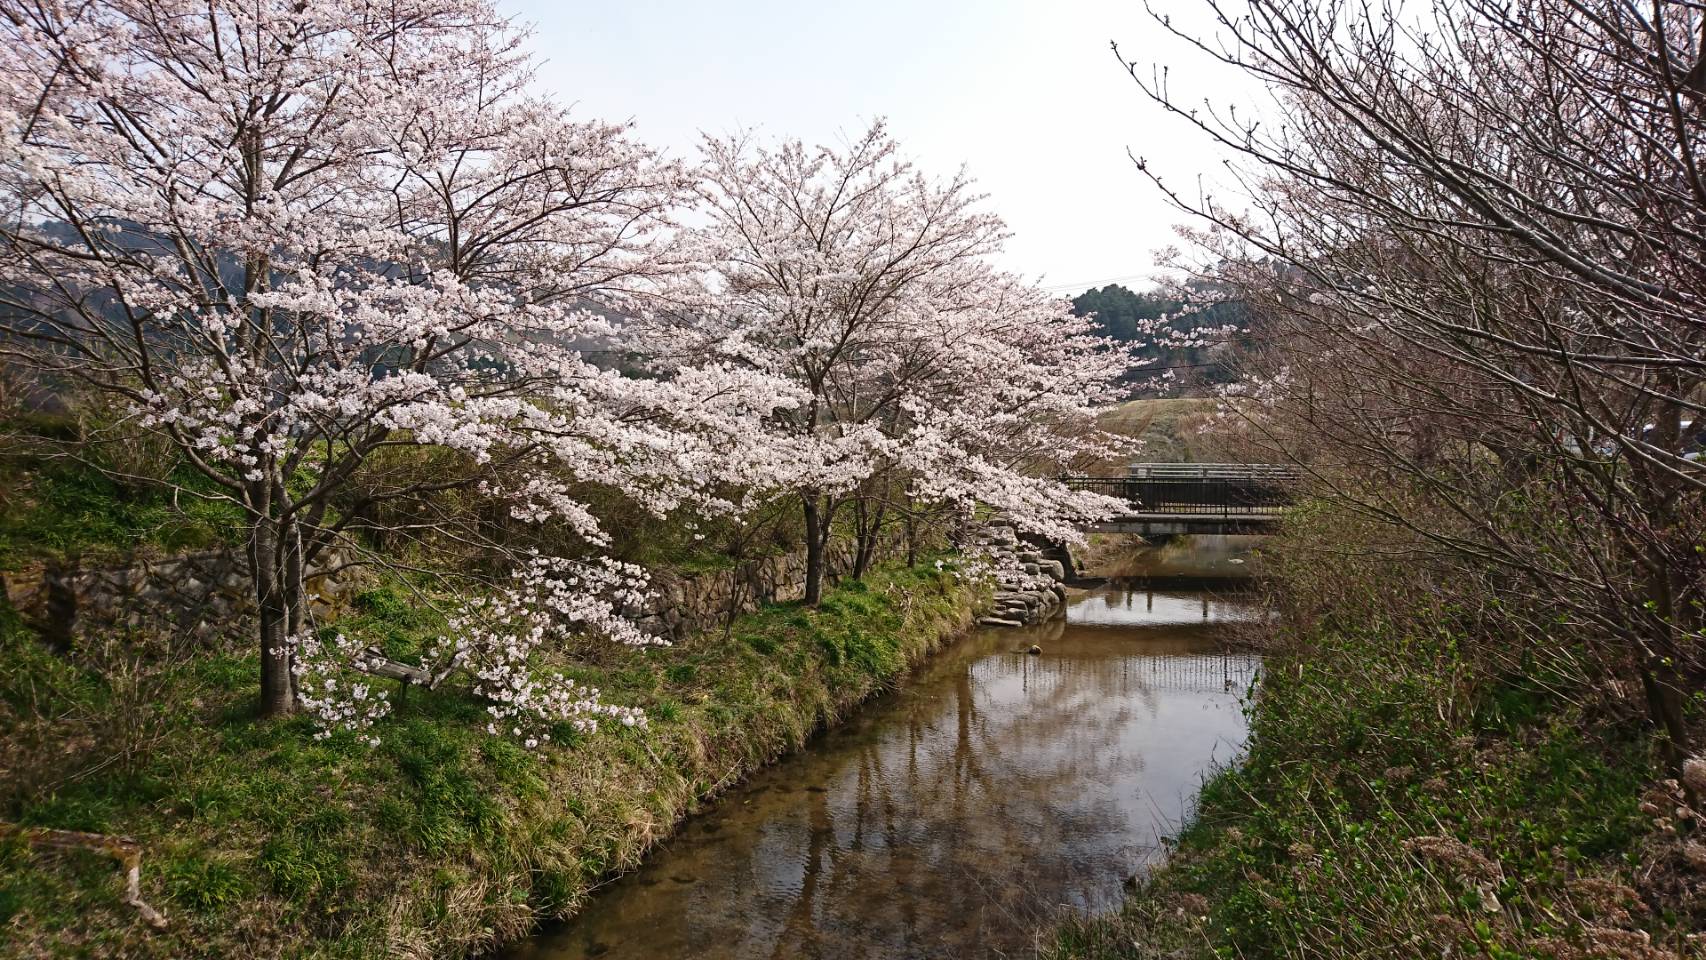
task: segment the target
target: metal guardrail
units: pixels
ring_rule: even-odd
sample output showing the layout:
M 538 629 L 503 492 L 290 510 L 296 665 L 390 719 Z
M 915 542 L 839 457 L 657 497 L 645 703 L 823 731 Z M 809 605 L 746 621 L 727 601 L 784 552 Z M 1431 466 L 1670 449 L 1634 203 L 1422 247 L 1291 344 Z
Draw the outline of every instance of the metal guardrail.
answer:
M 1240 480 L 1263 480 L 1296 484 L 1302 477 L 1296 467 L 1280 464 L 1227 463 L 1158 463 L 1141 462 L 1128 465 L 1128 478 L 1184 478 Z
M 1295 469 L 1279 465 L 1255 464 L 1132 464 L 1126 477 L 1060 477 L 1072 489 L 1086 490 L 1126 500 L 1144 514 L 1235 517 L 1270 514 L 1293 502 L 1300 475 Z

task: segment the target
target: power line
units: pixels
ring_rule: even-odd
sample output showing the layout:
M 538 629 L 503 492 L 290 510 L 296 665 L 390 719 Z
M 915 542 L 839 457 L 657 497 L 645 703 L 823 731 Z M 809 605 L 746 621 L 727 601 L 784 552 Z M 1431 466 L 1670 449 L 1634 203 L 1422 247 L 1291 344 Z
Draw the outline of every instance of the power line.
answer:
M 1069 290 L 1084 290 L 1122 281 L 1145 280 L 1149 277 L 1143 274 L 1131 274 L 1104 278 L 1097 280 L 1045 285 L 1040 288 L 1049 292 L 1063 292 Z

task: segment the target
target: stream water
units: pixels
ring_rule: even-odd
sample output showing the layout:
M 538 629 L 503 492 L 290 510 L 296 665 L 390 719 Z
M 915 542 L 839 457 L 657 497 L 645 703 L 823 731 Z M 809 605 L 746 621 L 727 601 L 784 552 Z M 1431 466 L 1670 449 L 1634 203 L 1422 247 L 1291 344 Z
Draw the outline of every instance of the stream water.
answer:
M 767 958 L 1016 957 L 1033 955 L 1035 936 L 1064 910 L 1099 911 L 1117 906 L 1125 881 L 1157 861 L 1163 837 L 1178 828 L 1209 769 L 1235 759 L 1246 735 L 1241 703 L 1259 668 L 1257 657 L 1220 652 L 1229 622 L 1259 615 L 1248 601 L 1232 596 L 1108 586 L 1072 598 L 1065 620 L 1034 628 L 979 631 L 941 652 L 904 686 L 724 797 L 654 854 L 642 868 L 601 890 L 574 920 L 522 944 L 512 958 Z

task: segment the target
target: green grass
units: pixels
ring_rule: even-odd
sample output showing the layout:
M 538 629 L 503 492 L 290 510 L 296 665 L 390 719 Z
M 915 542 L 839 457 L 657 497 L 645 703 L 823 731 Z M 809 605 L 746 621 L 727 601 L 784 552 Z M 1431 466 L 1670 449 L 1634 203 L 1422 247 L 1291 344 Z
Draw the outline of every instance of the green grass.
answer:
M 94 561 L 124 559 L 143 547 L 170 553 L 235 541 L 242 534 L 240 509 L 233 504 L 205 499 L 184 491 L 175 500 L 165 487 L 121 484 L 76 461 L 0 458 L 0 570 L 15 569 L 30 562 L 76 557 Z M 207 486 L 205 479 L 181 468 L 172 475 L 172 481 L 190 492 Z
M 109 664 L 58 659 L 8 611 L 0 610 L 0 767 L 0 819 L 42 826 L 126 834 L 143 845 L 143 896 L 171 918 L 166 932 L 149 931 L 121 901 L 118 871 L 99 856 L 44 856 L 13 843 L 0 845 L 0 954 L 58 956 L 467 956 L 576 908 L 599 878 L 633 865 L 706 797 L 788 750 L 871 695 L 968 622 L 971 592 L 931 565 L 879 571 L 829 592 L 819 610 L 774 605 L 737 621 L 729 638 L 702 636 L 666 649 L 601 648 L 563 665 L 574 678 L 599 686 L 608 702 L 645 707 L 651 720 L 646 730 L 614 727 L 531 751 L 484 733 L 484 710 L 464 687 L 393 692 L 397 709 L 374 729 L 383 742 L 371 749 L 344 735 L 317 741 L 305 717 L 265 723 L 250 716 L 257 666 L 253 655 L 220 651 L 160 660 L 143 678 L 121 686 Z M 340 627 L 407 657 L 442 624 L 394 586 L 365 593 Z M 122 703 L 155 704 L 114 728 Z

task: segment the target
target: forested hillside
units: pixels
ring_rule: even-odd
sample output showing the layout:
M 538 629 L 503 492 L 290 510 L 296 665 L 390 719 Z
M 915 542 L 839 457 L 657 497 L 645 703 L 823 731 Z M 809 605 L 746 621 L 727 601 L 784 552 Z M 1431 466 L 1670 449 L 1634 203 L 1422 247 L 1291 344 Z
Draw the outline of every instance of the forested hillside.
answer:
M 1074 314 L 1091 318 L 1100 333 L 1127 347 L 1136 361 L 1126 377 L 1137 395 L 1172 393 L 1199 394 L 1235 379 L 1234 354 L 1250 323 L 1250 313 L 1245 303 L 1235 298 L 1224 285 L 1193 281 L 1173 290 L 1156 288 L 1139 294 L 1118 283 L 1088 290 L 1072 299 Z

